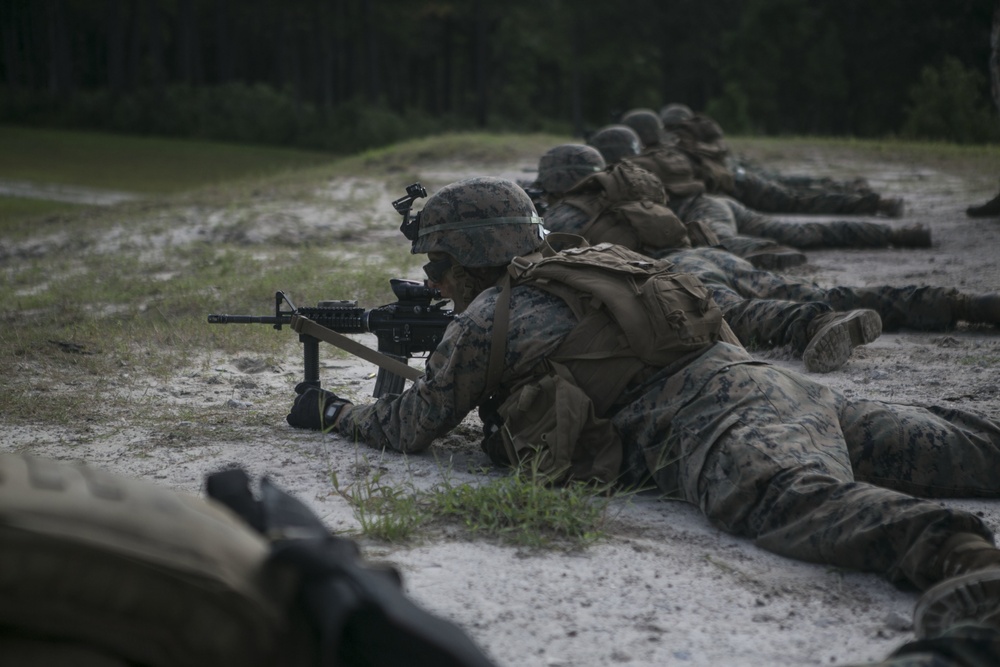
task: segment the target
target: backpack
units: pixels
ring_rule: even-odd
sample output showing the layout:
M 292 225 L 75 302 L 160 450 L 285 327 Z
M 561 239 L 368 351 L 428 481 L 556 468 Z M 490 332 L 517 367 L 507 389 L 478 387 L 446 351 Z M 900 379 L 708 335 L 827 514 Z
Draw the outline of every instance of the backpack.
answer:
M 115 476 L 90 467 L 13 454 L 0 454 L 0 642 L 0 662 L 7 664 L 139 664 L 151 667 L 238 665 L 249 667 L 272 665 L 288 630 L 287 613 L 294 589 L 294 579 L 268 566 L 268 542 L 224 506 L 142 481 Z
M 656 175 L 660 180 L 668 196 L 681 198 L 704 193 L 706 188 L 705 184 L 698 180 L 691 159 L 675 146 L 665 145 L 648 147 L 642 154 L 625 158 L 621 161 L 631 163 Z
M 578 233 L 593 244 L 612 243 L 638 251 L 654 252 L 659 250 L 691 247 L 687 228 L 666 205 L 667 197 L 662 184 L 655 175 L 631 163 L 619 162 L 606 170 L 588 177 L 569 190 L 563 202 L 583 211 L 591 218 Z
M 618 245 L 600 244 L 513 258 L 496 307 L 488 386 L 495 386 L 505 351 L 510 284 L 531 284 L 565 300 L 580 321 L 559 347 L 530 377 L 513 388 L 498 404 L 493 421 L 498 427 L 484 439 L 483 447 L 495 462 L 531 466 L 534 471 L 558 483 L 572 479 L 612 482 L 617 477 L 624 449 L 607 415 L 631 379 L 647 367 L 663 367 L 731 335 L 708 289 L 694 276 L 673 272 L 670 262 L 653 260 Z

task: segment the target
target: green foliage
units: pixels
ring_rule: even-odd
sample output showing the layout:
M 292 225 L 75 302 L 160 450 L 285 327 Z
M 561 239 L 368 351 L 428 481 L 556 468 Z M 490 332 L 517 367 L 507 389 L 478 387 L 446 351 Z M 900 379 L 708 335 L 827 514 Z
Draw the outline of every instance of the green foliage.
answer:
M 95 129 L 119 133 L 154 135 L 249 144 L 290 146 L 350 153 L 448 129 L 460 129 L 461 124 L 445 118 L 433 119 L 415 110 L 397 113 L 379 104 L 370 104 L 354 99 L 337 106 L 325 113 L 314 105 L 298 100 L 291 91 L 279 91 L 265 84 L 228 83 L 216 86 L 193 87 L 185 85 L 166 86 L 160 93 L 149 87 L 127 95 L 114 95 L 104 89 L 78 92 L 69 103 L 50 97 L 46 93 L 0 92 L 0 122 L 41 126 Z
M 291 169 L 331 163 L 335 158 L 330 153 L 204 141 L 187 141 L 96 132 L 84 132 L 17 126 L 0 126 L 0 178 L 76 185 L 140 193 L 170 193 L 212 184 L 219 181 L 274 174 Z
M 602 536 L 610 498 L 606 489 L 596 489 L 592 486 L 578 482 L 563 486 L 550 486 L 532 470 L 518 469 L 509 475 L 473 485 L 445 482 L 433 494 L 433 512 L 460 522 L 470 533 L 496 537 L 507 543 L 533 547 L 565 545 L 582 546 L 593 542 Z
M 711 99 L 706 108 L 706 113 L 718 122 L 728 134 L 749 134 L 753 129 L 750 114 L 748 98 L 737 82 L 729 82 L 724 85 L 722 96 Z
M 730 33 L 727 40 L 728 59 L 724 62 L 724 111 L 744 111 L 737 106 L 745 104 L 745 112 L 755 127 L 771 133 L 780 132 L 811 133 L 832 127 L 843 114 L 848 92 L 842 43 L 835 24 L 828 20 L 820 6 L 795 0 L 753 0 L 747 2 L 738 28 Z
M 403 483 L 384 480 L 380 472 L 365 475 L 355 483 L 343 487 L 335 475 L 332 479 L 335 490 L 350 503 L 363 533 L 374 538 L 391 542 L 405 541 L 415 537 L 420 529 L 444 523 L 460 525 L 470 535 L 496 539 L 506 544 L 536 548 L 576 548 L 588 545 L 601 538 L 612 498 L 607 489 L 581 483 L 559 486 L 550 486 L 534 471 L 521 469 L 505 476 L 474 483 L 457 483 L 449 477 L 431 489 L 422 491 L 409 482 Z M 361 463 L 360 467 L 371 473 L 371 467 Z
M 939 67 L 925 67 L 922 73 L 920 81 L 911 88 L 909 94 L 910 100 L 901 134 L 909 138 L 942 140 L 960 143 L 978 143 L 1000 140 L 1000 124 L 995 109 L 985 100 L 981 91 L 985 88 L 985 78 L 977 71 L 965 68 L 957 59 L 948 56 Z

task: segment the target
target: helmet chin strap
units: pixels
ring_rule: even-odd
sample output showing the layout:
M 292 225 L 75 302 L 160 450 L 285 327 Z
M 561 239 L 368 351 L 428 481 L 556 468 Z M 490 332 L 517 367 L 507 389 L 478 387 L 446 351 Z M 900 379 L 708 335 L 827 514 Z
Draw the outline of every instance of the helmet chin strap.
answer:
M 504 271 L 504 267 L 489 267 L 482 269 L 471 269 L 458 265 L 453 265 L 450 270 L 451 278 L 455 291 L 452 299 L 455 313 L 459 313 L 465 310 L 468 306 L 481 292 L 495 284 Z

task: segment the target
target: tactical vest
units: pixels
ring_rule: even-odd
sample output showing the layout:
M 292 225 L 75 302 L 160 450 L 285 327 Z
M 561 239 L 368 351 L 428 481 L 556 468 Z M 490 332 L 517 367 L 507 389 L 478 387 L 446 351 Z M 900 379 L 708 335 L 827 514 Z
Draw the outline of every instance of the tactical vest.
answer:
M 655 175 L 631 163 L 620 162 L 604 171 L 588 177 L 569 190 L 562 202 L 573 206 L 586 214 L 590 219 L 578 233 L 591 244 L 612 243 L 640 252 L 652 252 L 666 249 L 691 247 L 686 227 L 666 205 L 667 198 L 662 184 Z
M 528 284 L 564 299 L 579 321 L 557 350 L 527 379 L 512 389 L 498 410 L 503 423 L 498 435 L 502 438 L 507 462 L 526 465 L 557 481 L 577 479 L 611 482 L 619 475 L 623 446 L 607 416 L 631 380 L 647 367 L 664 367 L 721 339 L 735 340 L 708 290 L 695 276 L 674 272 L 670 262 L 652 260 L 620 246 L 601 244 L 514 258 L 508 270 L 510 278 L 497 301 L 488 385 L 497 380 L 505 351 L 510 285 Z
M 693 169 L 694 177 L 703 182 L 708 192 L 713 193 L 728 193 L 733 191 L 733 175 L 726 164 L 727 148 L 723 142 L 715 143 L 700 141 L 692 128 L 681 125 L 672 130 L 676 140 L 675 146 L 689 158 Z
M 621 161 L 632 163 L 654 174 L 660 179 L 667 194 L 672 197 L 687 197 L 705 192 L 705 185 L 696 177 L 692 163 L 688 156 L 677 148 L 671 146 L 661 145 L 648 148 L 642 154 L 625 158 Z

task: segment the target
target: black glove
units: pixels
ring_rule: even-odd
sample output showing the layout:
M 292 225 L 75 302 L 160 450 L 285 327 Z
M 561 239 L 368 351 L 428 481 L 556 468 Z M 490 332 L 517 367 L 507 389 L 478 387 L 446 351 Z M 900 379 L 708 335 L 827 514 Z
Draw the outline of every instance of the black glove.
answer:
M 345 406 L 352 405 L 349 401 L 341 398 L 331 391 L 318 388 L 304 382 L 297 385 L 295 390 L 298 395 L 286 419 L 287 423 L 294 427 L 315 430 L 324 430 L 332 428 L 336 423 Z

